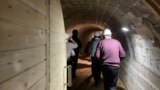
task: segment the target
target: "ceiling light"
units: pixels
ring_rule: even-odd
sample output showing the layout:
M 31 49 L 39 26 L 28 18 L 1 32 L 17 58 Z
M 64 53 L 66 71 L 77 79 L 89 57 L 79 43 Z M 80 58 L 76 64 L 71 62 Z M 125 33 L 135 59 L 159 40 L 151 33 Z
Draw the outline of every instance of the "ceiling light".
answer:
M 128 32 L 130 30 L 126 27 L 122 27 L 122 29 L 124 32 Z

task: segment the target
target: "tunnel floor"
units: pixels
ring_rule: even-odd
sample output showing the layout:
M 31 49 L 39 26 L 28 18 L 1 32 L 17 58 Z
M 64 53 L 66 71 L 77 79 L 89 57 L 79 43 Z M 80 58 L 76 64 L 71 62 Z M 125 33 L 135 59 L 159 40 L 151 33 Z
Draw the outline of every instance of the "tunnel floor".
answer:
M 73 86 L 67 89 L 70 90 L 104 90 L 103 87 L 103 80 L 102 78 L 99 84 L 95 86 L 94 84 L 94 80 L 92 76 L 91 75 L 91 62 L 89 58 L 80 58 L 78 61 L 77 77 L 77 78 L 73 80 Z M 118 83 L 118 90 L 126 90 L 123 84 L 119 78 L 117 85 Z

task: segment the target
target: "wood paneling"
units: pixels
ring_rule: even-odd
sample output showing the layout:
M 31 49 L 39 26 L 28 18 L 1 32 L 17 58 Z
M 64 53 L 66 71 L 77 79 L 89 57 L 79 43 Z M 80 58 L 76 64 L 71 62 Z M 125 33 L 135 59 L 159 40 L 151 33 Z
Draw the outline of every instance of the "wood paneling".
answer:
M 0 84 L 0 90 L 27 90 L 39 80 L 44 77 L 45 73 L 46 68 L 45 70 L 46 65 L 45 67 L 46 63 L 44 62 L 40 63 L 42 64 L 37 65 L 34 67 L 28 70 L 12 79 L 5 82 L 6 83 Z
M 53 39 L 49 42 L 52 44 L 58 43 L 62 42 L 65 38 L 65 36 L 63 35 L 66 35 L 58 32 L 52 32 L 51 30 L 50 34 L 50 38 Z
M 43 30 L 39 30 L 32 28 L 30 28 L 19 25 L 7 22 L 0 21 L 0 52 L 3 51 L 13 50 L 17 49 L 21 49 L 25 48 L 34 47 L 38 46 L 43 45 L 47 42 L 45 42 L 45 36 L 46 38 L 45 34 L 46 34 L 45 32 L 47 31 Z
M 48 28 L 47 25 L 48 20 L 47 8 L 48 8 L 46 0 L 0 0 L 0 90 L 46 90 L 47 85 L 46 84 L 47 80 L 46 71 L 47 64 L 46 66 L 47 59 L 46 52 L 47 52 L 46 47 L 46 33 Z
M 0 18 L 6 19 L 18 22 L 18 23 L 22 23 L 22 24 L 31 26 L 39 28 L 46 28 L 46 20 L 45 16 L 44 16 L 40 14 L 35 10 L 22 3 L 21 3 L 17 0 L 0 0 Z
M 50 6 L 48 6 L 47 0 L 0 0 L 0 90 L 48 90 L 51 88 L 55 90 L 66 90 L 66 86 L 64 86 L 66 78 L 66 73 L 64 67 L 66 64 L 65 54 L 65 50 L 64 31 L 64 25 L 62 12 L 61 7 L 60 0 L 50 0 Z M 49 58 L 55 63 L 53 65 L 50 63 Z M 55 52 L 58 55 L 54 55 Z M 50 20 L 50 26 L 49 23 L 49 18 Z M 47 11 L 49 9 L 50 7 L 50 11 Z M 50 44 L 52 48 L 51 50 Z M 46 17 L 50 16 L 52 17 Z M 49 80 L 47 80 L 50 79 L 50 83 Z
M 46 9 L 47 11 L 47 7 L 46 4 L 47 4 L 46 0 L 21 0 L 21 1 L 31 7 L 35 10 L 38 10 L 36 11 L 45 16 L 47 15 Z M 37 4 L 37 2 L 38 2 L 38 3 Z
M 34 86 L 29 89 L 30 90 L 45 90 L 46 86 L 45 88 L 46 84 L 46 80 L 44 76 L 40 81 L 37 82 Z
M 66 83 L 66 69 L 63 67 L 66 66 L 66 60 L 65 53 L 66 55 L 65 46 L 66 46 L 65 43 L 64 37 L 65 35 L 64 24 L 62 12 L 60 1 L 61 0 L 50 0 L 50 77 L 51 75 L 50 80 L 50 90 L 66 90 L 66 85 L 63 84 Z
M 0 83 L 1 83 L 6 80 L 7 80 L 20 73 L 29 68 L 31 68 L 35 65 L 45 60 L 46 56 L 45 55 L 45 46 L 42 46 L 40 47 L 27 49 L 15 51 L 10 52 L 0 53 Z

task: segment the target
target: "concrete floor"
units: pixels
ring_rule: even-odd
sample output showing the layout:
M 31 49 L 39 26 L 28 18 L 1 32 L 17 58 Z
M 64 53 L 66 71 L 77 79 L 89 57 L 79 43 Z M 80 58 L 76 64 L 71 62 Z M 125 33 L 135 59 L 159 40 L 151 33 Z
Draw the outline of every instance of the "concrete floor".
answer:
M 104 90 L 103 87 L 103 80 L 101 80 L 100 84 L 96 86 L 92 85 L 94 84 L 94 80 L 92 76 L 91 75 L 91 62 L 89 58 L 80 58 L 78 61 L 78 67 L 77 74 L 77 78 L 73 80 L 73 86 L 67 90 Z M 124 86 L 120 80 L 118 82 L 118 90 L 126 90 Z

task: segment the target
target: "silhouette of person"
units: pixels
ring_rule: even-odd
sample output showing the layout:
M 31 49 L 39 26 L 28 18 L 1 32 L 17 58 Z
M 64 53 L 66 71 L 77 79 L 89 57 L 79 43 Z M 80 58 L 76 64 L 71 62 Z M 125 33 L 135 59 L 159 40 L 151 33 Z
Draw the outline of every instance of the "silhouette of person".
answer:
M 100 32 L 98 31 L 96 31 L 94 35 L 94 37 L 90 43 L 89 49 L 88 50 L 90 51 L 88 51 L 90 54 L 92 63 L 91 68 L 92 66 L 92 74 L 94 78 L 95 82 L 94 85 L 98 85 L 100 78 L 101 71 L 100 64 L 100 63 L 97 59 L 96 57 L 95 59 L 94 53 L 95 55 L 96 48 L 98 44 L 101 39 L 100 38 Z
M 80 52 L 80 48 L 82 48 L 81 42 L 78 36 L 78 30 L 74 29 L 72 32 L 72 38 L 78 45 L 78 47 L 74 49 L 75 55 L 73 58 L 73 71 L 72 69 L 73 73 L 72 71 L 72 77 L 75 78 L 76 78 L 76 72 L 78 60 L 79 52 Z
M 67 57 L 67 65 L 72 65 L 73 60 L 72 59 L 73 56 L 74 58 L 75 54 L 74 49 L 78 47 L 78 45 L 74 40 L 70 39 L 69 35 L 67 33 L 65 34 L 66 36 L 66 45 L 67 53 L 66 51 Z
M 67 65 L 71 65 L 73 68 L 73 58 L 75 55 L 74 49 L 78 47 L 78 45 L 73 39 L 69 37 L 69 34 L 65 33 L 66 49 L 68 50 L 66 50 L 67 60 Z M 67 76 L 68 74 L 68 69 L 67 71 Z M 67 78 L 67 83 L 68 81 L 68 76 Z M 68 88 L 71 86 L 66 87 Z
M 108 29 L 105 29 L 103 33 L 104 39 L 100 41 L 97 47 L 95 55 L 97 59 L 99 59 L 101 61 L 102 69 L 104 84 L 104 89 L 107 90 L 117 90 L 117 86 L 118 74 L 120 66 L 120 57 L 125 57 L 126 55 L 126 54 L 123 48 L 122 47 L 121 43 L 117 40 L 111 38 L 112 34 L 110 30 L 110 29 L 106 28 Z

